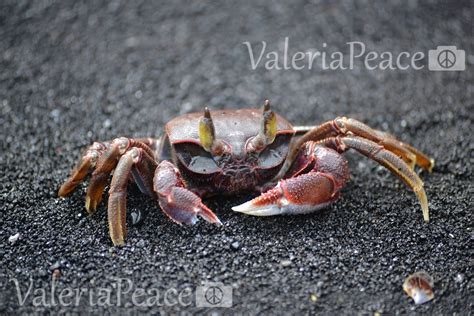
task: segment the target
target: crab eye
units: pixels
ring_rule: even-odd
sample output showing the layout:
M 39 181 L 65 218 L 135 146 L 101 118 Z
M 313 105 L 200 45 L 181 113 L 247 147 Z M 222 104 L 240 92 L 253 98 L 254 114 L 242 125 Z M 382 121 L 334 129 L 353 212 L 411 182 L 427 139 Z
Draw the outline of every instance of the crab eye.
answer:
M 279 166 L 285 159 L 288 152 L 288 149 L 292 134 L 280 134 L 276 136 L 276 137 L 274 142 L 266 147 L 259 155 L 259 166 L 266 169 Z
M 200 118 L 199 125 L 199 137 L 201 144 L 205 150 L 210 152 L 213 144 L 215 141 L 215 130 L 214 126 L 209 109 L 205 106 L 204 112 L 204 116 Z
M 225 145 L 222 140 L 216 139 L 215 134 L 215 128 L 211 116 L 209 109 L 205 106 L 204 113 L 199 122 L 199 128 L 198 130 L 200 142 L 202 146 L 206 151 L 211 153 L 215 156 L 220 156 L 224 153 L 226 149 Z
M 270 104 L 269 100 L 265 100 L 263 108 L 262 116 L 262 120 L 260 130 L 258 134 L 248 142 L 247 147 L 247 152 L 261 152 L 265 147 L 273 142 L 276 136 L 277 130 L 277 119 L 275 114 L 270 108 Z
M 200 145 L 193 143 L 180 143 L 174 145 L 176 154 L 179 160 L 184 166 L 186 168 L 195 173 L 203 174 L 207 174 L 214 173 L 220 171 L 220 169 L 217 165 L 211 154 L 204 149 Z

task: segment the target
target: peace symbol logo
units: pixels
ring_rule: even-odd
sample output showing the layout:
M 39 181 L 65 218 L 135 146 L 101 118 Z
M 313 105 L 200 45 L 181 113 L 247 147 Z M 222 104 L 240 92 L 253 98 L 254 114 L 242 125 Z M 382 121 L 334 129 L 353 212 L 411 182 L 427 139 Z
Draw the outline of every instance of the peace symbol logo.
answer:
M 438 64 L 443 68 L 448 69 L 454 66 L 456 62 L 456 55 L 450 50 L 444 50 L 440 52 L 437 57 Z
M 206 290 L 205 295 L 207 302 L 213 305 L 217 305 L 217 304 L 221 303 L 224 295 L 223 291 L 218 287 L 216 286 L 211 286 Z

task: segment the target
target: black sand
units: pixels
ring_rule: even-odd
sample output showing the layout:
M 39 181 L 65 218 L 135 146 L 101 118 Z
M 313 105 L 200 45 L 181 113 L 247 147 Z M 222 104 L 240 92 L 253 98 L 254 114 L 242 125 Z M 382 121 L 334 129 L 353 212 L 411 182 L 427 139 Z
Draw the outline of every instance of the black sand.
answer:
M 268 3 L 261 1 L 219 6 L 197 2 L 174 1 L 169 3 L 121 1 L 105 4 L 70 1 L 4 1 L 0 6 L 0 98 L 2 138 L 0 196 L 0 314 L 63 312 L 128 312 L 133 309 L 131 295 L 124 295 L 119 307 L 90 306 L 86 298 L 77 306 L 34 307 L 31 295 L 23 306 L 19 306 L 14 280 L 18 280 L 24 295 L 31 277 L 35 288 L 50 291 L 52 273 L 60 274 L 56 289 L 103 288 L 114 290 L 115 278 L 132 278 L 135 288 L 193 288 L 205 280 L 218 281 L 233 287 L 233 309 L 218 312 L 277 313 L 296 311 L 306 313 L 388 313 L 465 314 L 473 311 L 472 242 L 473 231 L 472 134 L 474 78 L 473 7 L 470 1 L 393 3 L 366 2 L 338 4 L 331 1 Z M 259 106 L 268 97 L 277 109 L 295 124 L 316 124 L 344 114 L 389 131 L 436 158 L 434 173 L 421 172 L 430 202 L 431 222 L 425 225 L 415 195 L 385 169 L 355 153 L 348 154 L 353 178 L 336 204 L 316 214 L 291 217 L 256 218 L 233 213 L 230 208 L 252 196 L 205 200 L 225 224 L 221 229 L 201 221 L 193 227 L 180 227 L 164 217 L 157 204 L 131 187 L 128 203 L 129 211 L 145 210 L 150 214 L 141 225 L 130 227 L 126 247 L 113 248 L 108 236 L 104 202 L 94 216 L 84 216 L 84 186 L 65 201 L 57 197 L 57 188 L 67 176 L 83 148 L 96 139 L 105 140 L 120 136 L 157 136 L 165 122 L 179 114 L 201 110 L 204 104 L 214 109 Z M 440 45 L 453 45 L 466 50 L 466 72 L 430 72 L 425 58 L 423 70 L 368 71 L 359 66 L 354 71 L 291 70 L 269 71 L 261 66 L 252 71 L 244 40 L 256 45 L 265 40 L 272 51 L 283 44 L 285 37 L 289 37 L 291 51 L 322 50 L 322 43 L 328 43 L 328 51 L 347 50 L 346 41 L 363 41 L 369 50 L 398 52 L 426 52 Z M 435 300 L 417 307 L 402 291 L 403 278 L 422 269 L 435 277 Z M 135 312 L 176 312 L 183 309 L 177 305 L 170 307 L 133 308 Z M 210 311 L 196 307 L 193 300 L 187 312 Z M 21 238 L 13 245 L 7 238 L 20 232 Z

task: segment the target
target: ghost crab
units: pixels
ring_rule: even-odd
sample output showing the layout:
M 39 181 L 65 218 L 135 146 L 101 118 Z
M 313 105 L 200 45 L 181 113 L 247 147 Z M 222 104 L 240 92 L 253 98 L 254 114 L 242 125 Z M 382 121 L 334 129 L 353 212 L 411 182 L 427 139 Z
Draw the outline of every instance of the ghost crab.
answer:
M 209 111 L 206 107 L 203 114 L 193 113 L 180 116 L 167 123 L 160 138 L 135 139 L 122 137 L 106 142 L 96 142 L 89 148 L 65 183 L 60 187 L 59 196 L 66 197 L 93 169 L 86 197 L 86 210 L 90 213 L 94 212 L 102 197 L 104 189 L 112 172 L 108 203 L 108 218 L 110 237 L 115 245 L 124 244 L 126 233 L 126 188 L 130 179 L 134 181 L 142 192 L 157 199 L 162 211 L 176 223 L 194 224 L 200 216 L 209 222 L 221 225 L 220 219 L 202 202 L 201 197 L 219 194 L 231 194 L 247 191 L 261 192 L 259 196 L 241 205 L 233 207 L 233 211 L 259 216 L 307 213 L 323 208 L 338 198 L 339 192 L 349 178 L 347 162 L 341 154 L 349 149 L 353 149 L 384 166 L 397 176 L 413 190 L 419 200 L 425 222 L 429 221 L 428 204 L 422 181 L 414 171 L 415 164 L 430 172 L 435 162 L 418 150 L 386 133 L 373 129 L 358 121 L 350 118 L 340 117 L 315 127 L 293 127 L 288 121 L 271 110 L 267 99 L 262 110 L 253 109 Z

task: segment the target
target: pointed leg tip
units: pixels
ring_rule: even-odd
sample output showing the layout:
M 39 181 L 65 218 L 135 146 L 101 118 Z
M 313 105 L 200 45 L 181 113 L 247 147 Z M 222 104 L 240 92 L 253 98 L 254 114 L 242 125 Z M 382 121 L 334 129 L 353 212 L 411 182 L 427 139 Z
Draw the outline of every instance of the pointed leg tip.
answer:
M 428 167 L 428 172 L 432 173 L 430 172 L 432 172 L 434 167 L 435 167 L 435 161 L 434 159 L 430 159 L 430 165 Z
M 422 209 L 423 217 L 425 222 L 428 223 L 430 219 L 429 209 L 426 201 L 426 204 L 422 205 Z
M 418 187 L 414 187 L 414 189 L 413 189 L 418 199 L 422 210 L 423 216 L 425 222 L 429 222 L 429 210 L 428 201 L 425 190 L 424 189 L 422 185 Z
M 428 223 L 430 219 L 430 217 L 428 203 L 428 202 L 425 194 L 425 199 L 422 200 L 421 204 L 423 216 L 425 222 Z
M 57 196 L 64 198 L 66 195 L 64 191 L 63 186 L 61 186 L 60 189 L 59 189 L 57 194 L 59 195 Z
M 427 200 L 423 203 L 422 204 L 422 210 L 424 222 L 428 223 L 430 219 L 429 209 L 428 207 Z
M 58 191 L 58 196 L 64 198 L 71 193 L 74 188 L 69 188 L 71 187 L 67 184 L 69 183 L 65 183 L 63 184 L 62 184 Z
M 87 211 L 88 214 L 91 214 L 95 212 L 97 204 L 96 203 L 94 200 L 92 200 L 90 196 L 86 196 L 85 207 Z
M 424 220 L 426 223 L 429 223 L 430 219 L 429 217 L 429 213 L 427 212 L 423 214 Z
M 119 247 L 124 246 L 125 244 L 124 238 L 112 238 L 113 245 Z

